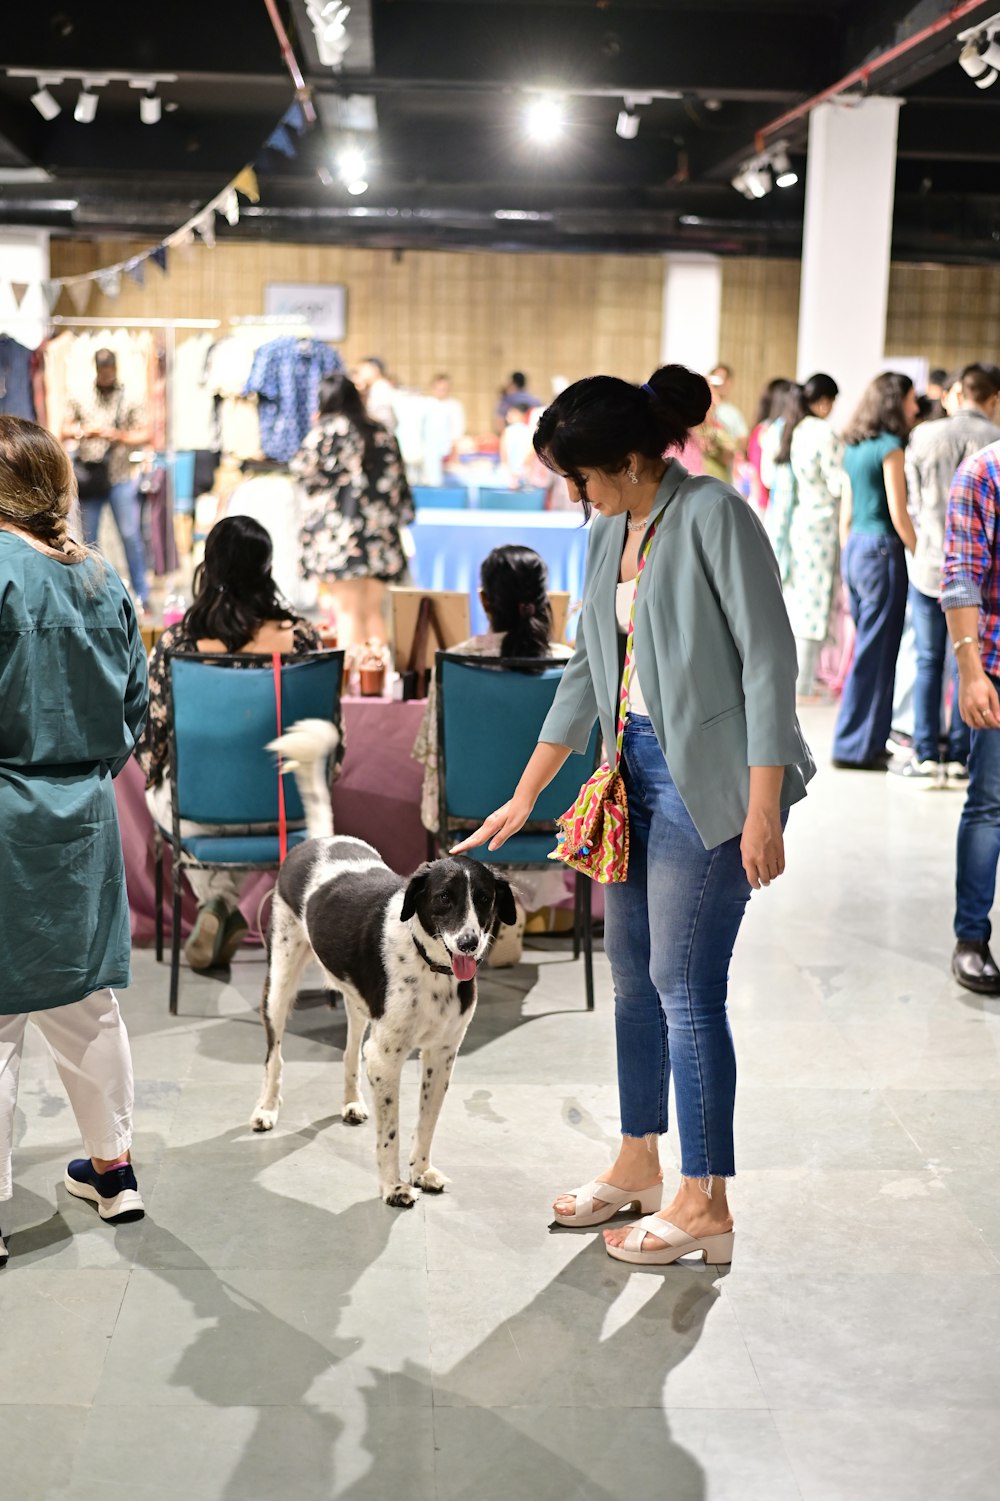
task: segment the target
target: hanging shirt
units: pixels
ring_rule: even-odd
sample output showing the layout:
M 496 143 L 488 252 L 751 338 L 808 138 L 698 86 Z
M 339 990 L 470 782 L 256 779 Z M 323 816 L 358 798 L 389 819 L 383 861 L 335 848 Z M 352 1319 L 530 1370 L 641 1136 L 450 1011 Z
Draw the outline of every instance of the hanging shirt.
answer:
M 0 334 L 0 415 L 9 415 L 32 421 L 36 420 L 36 410 L 33 397 L 31 372 L 32 352 L 6 334 Z
M 173 423 L 173 439 L 175 450 L 212 450 L 216 445 L 214 397 L 207 380 L 207 364 L 209 351 L 214 341 L 212 333 L 202 333 L 186 339 L 178 345 L 175 356 L 172 389 Z
M 266 343 L 257 351 L 244 394 L 258 396 L 261 449 L 266 457 L 282 463 L 288 462 L 298 451 L 311 428 L 319 405 L 319 385 L 324 377 L 344 368 L 339 354 L 328 345 L 318 340 L 284 337 Z

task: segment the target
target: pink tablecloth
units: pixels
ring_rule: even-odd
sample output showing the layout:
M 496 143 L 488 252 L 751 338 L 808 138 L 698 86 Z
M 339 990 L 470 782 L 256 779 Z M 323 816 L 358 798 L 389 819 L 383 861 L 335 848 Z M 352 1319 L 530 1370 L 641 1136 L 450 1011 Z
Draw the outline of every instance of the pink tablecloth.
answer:
M 418 817 L 423 769 L 410 755 L 424 709 L 423 702 L 398 703 L 371 699 L 345 699 L 343 706 L 346 749 L 344 768 L 333 793 L 336 831 L 370 841 L 394 870 L 408 875 L 427 857 L 427 837 Z M 115 782 L 123 843 L 133 942 L 138 946 L 150 946 L 155 935 L 154 829 L 144 796 L 144 777 L 138 765 L 132 760 Z M 273 874 L 262 874 L 248 878 L 240 905 L 255 937 L 263 900 L 273 885 Z M 194 919 L 197 907 L 185 882 L 181 925 L 186 936 Z M 166 933 L 170 933 L 170 861 L 168 852 L 165 863 Z

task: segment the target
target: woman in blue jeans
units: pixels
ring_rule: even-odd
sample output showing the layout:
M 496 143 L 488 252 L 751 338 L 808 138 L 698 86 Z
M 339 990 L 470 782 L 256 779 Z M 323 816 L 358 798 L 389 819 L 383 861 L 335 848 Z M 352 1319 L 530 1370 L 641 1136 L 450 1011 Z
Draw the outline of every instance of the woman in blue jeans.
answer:
M 736 1064 L 726 1005 L 730 957 L 751 890 L 766 886 L 784 871 L 783 827 L 788 807 L 803 797 L 814 768 L 795 716 L 796 653 L 773 553 L 758 519 L 734 489 L 714 477 L 691 477 L 673 455 L 707 415 L 711 395 L 702 376 L 668 365 L 639 387 L 602 375 L 570 386 L 542 415 L 534 441 L 540 458 L 561 476 L 593 522 L 577 644 L 529 762 L 512 797 L 456 849 L 498 848 L 525 824 L 539 795 L 573 751 L 584 751 L 598 716 L 607 746 L 614 747 L 622 666 L 634 609 L 633 669 L 628 678 L 622 764 L 631 826 L 628 880 L 606 888 L 606 947 L 614 982 L 622 1141 L 613 1166 L 553 1205 L 558 1224 L 598 1226 L 637 1204 L 647 1218 L 604 1232 L 609 1255 L 632 1262 L 666 1263 L 697 1249 L 716 1263 L 731 1260 L 733 1226 L 725 1187 L 735 1171 L 733 1128 Z M 657 1137 L 666 1131 L 670 1075 L 674 1080 L 682 1181 L 665 1209 Z
M 888 764 L 887 742 L 892 725 L 892 707 L 897 659 L 903 634 L 908 584 L 905 550 L 915 550 L 916 536 L 908 509 L 903 450 L 919 409 L 912 381 L 905 375 L 887 371 L 869 384 L 846 430 L 840 529 L 843 577 L 856 630 L 852 664 L 844 687 L 834 735 L 833 760 L 837 767 L 864 770 L 885 770 Z

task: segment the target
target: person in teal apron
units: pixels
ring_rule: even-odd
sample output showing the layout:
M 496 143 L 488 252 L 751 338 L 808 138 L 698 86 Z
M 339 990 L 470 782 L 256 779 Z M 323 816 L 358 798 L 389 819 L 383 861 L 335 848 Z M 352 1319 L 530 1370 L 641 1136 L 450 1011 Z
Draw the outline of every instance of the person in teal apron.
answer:
M 144 1209 L 131 1163 L 133 1080 L 129 1042 L 113 988 L 130 984 L 130 922 L 113 780 L 134 751 L 147 713 L 147 670 L 135 607 L 117 575 L 96 555 L 68 538 L 67 518 L 75 487 L 71 467 L 63 450 L 44 428 L 17 418 L 0 415 L 0 971 L 0 1204 L 12 1197 L 11 1148 L 20 1059 L 27 1021 L 39 1027 L 49 1046 L 75 1114 L 87 1155 L 68 1165 L 64 1184 L 70 1193 L 95 1204 L 101 1217 L 114 1223 L 141 1217 Z M 0 1266 L 8 1258 L 0 1231 Z

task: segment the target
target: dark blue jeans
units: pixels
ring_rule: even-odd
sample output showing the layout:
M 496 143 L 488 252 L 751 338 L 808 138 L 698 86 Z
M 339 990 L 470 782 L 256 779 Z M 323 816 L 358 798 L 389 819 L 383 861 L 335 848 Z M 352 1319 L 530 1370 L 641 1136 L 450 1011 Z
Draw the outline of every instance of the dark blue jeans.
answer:
M 955 937 L 966 941 L 988 942 L 991 935 L 990 912 L 994 901 L 1000 845 L 1000 730 L 972 730 L 969 763 L 969 787 L 958 830 L 957 853 Z M 1000 679 L 992 678 L 994 684 L 1000 691 Z
M 918 761 L 937 761 L 940 755 L 941 711 L 947 643 L 947 621 L 937 598 L 925 594 L 910 584 L 909 599 L 917 646 L 917 674 L 914 701 L 915 719 L 914 750 Z M 958 664 L 952 661 L 954 696 L 948 739 L 947 760 L 965 765 L 968 761 L 971 732 L 958 714 Z
M 108 497 L 81 500 L 84 538 L 88 546 L 96 545 L 101 513 L 105 504 L 110 504 L 121 538 L 134 594 L 141 603 L 147 604 L 149 593 L 145 549 L 142 535 L 140 503 L 135 483 L 129 481 L 112 486 Z
M 737 1064 L 727 1013 L 728 974 L 731 955 L 751 890 L 742 866 L 739 837 L 706 851 L 676 788 L 648 717 L 631 715 L 626 724 L 622 765 L 629 806 L 630 844 L 628 882 L 605 887 L 605 945 L 614 981 L 619 1092 L 623 1135 L 637 1138 L 668 1130 L 668 1086 L 673 1073 L 682 1174 L 694 1179 L 734 1175 L 733 1120 Z
M 856 633 L 853 660 L 843 691 L 834 737 L 833 759 L 852 765 L 867 765 L 885 752 L 892 724 L 892 705 L 895 667 L 903 632 L 908 584 L 903 543 L 895 536 L 854 534 L 849 537 L 842 561 L 842 571 Z

